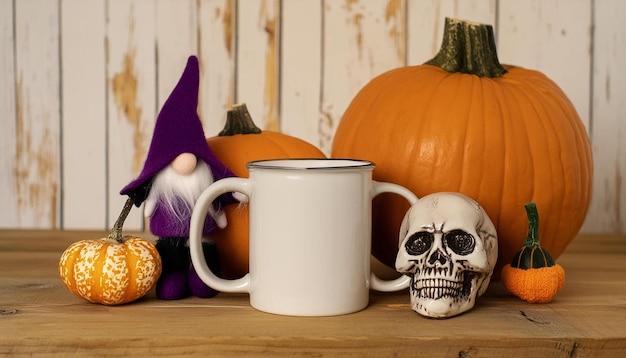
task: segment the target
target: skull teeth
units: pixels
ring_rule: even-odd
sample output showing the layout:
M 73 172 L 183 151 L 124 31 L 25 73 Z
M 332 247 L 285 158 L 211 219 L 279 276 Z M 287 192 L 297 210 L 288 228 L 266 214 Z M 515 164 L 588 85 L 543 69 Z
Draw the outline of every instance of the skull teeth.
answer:
M 414 292 L 421 298 L 436 299 L 448 296 L 449 297 L 458 297 L 461 293 L 463 287 L 463 283 L 439 278 L 432 278 L 428 279 L 424 279 L 416 280 L 413 285 Z

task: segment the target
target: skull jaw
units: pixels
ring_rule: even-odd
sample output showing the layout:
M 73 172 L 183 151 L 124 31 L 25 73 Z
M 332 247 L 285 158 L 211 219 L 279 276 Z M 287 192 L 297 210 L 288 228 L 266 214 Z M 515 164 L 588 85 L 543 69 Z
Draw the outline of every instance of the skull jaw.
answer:
M 457 298 L 448 297 L 436 299 L 432 299 L 418 298 L 411 292 L 411 306 L 414 311 L 424 316 L 434 318 L 447 318 L 455 316 L 465 312 L 473 308 L 475 303 L 475 297 L 468 297 L 467 299 L 461 300 Z
M 414 276 L 413 283 L 410 288 L 410 299 L 412 309 L 418 313 L 425 316 L 435 318 L 446 318 L 455 316 L 465 312 L 473 308 L 475 304 L 476 298 L 484 292 L 483 285 L 488 283 L 491 275 L 490 273 L 468 272 L 464 272 L 460 290 L 452 290 L 442 287 L 433 287 L 428 290 L 419 289 Z

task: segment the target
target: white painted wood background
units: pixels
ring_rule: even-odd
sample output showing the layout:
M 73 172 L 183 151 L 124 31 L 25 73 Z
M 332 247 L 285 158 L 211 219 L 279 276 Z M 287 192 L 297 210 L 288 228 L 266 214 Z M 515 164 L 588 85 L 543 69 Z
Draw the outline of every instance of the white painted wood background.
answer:
M 245 102 L 261 128 L 279 130 L 311 142 L 328 153 L 335 129 L 345 108 L 358 90 L 374 76 L 398 66 L 421 64 L 433 56 L 440 46 L 444 16 L 455 17 L 494 25 L 501 62 L 540 70 L 559 84 L 574 103 L 591 137 L 595 166 L 593 200 L 583 232 L 626 233 L 626 188 L 622 185 L 626 171 L 626 35 L 626 2 L 622 0 L 430 0 L 257 0 L 0 0 L 0 201 L 0 228 L 106 229 L 113 223 L 125 200 L 117 192 L 140 171 L 147 152 L 156 115 L 178 79 L 190 54 L 199 55 L 202 69 L 200 111 L 207 137 L 216 134 L 224 123 L 226 110 L 232 103 Z M 140 230 L 143 226 L 140 210 L 133 210 L 126 228 Z

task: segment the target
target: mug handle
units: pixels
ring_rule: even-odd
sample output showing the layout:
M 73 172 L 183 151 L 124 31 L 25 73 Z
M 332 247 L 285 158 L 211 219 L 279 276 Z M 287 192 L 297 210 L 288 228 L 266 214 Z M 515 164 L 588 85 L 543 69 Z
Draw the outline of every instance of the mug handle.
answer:
M 375 290 L 382 292 L 389 292 L 398 291 L 409 287 L 411 279 L 409 276 L 403 275 L 396 279 L 392 280 L 385 280 L 378 278 L 374 273 L 370 273 L 370 287 Z M 415 204 L 418 200 L 417 196 L 409 190 L 399 185 L 393 183 L 373 181 L 373 187 L 372 198 L 384 192 L 389 192 L 397 194 L 405 198 L 411 205 Z
M 232 280 L 223 279 L 216 276 L 209 268 L 205 260 L 202 248 L 202 234 L 205 218 L 214 200 L 221 195 L 228 192 L 238 192 L 249 196 L 249 183 L 248 179 L 233 177 L 229 177 L 217 181 L 210 185 L 199 197 L 193 211 L 190 223 L 190 233 L 189 242 L 191 258 L 195 269 L 198 275 L 206 284 L 212 288 L 222 292 L 241 293 L 249 293 L 250 281 L 249 273 L 240 278 Z

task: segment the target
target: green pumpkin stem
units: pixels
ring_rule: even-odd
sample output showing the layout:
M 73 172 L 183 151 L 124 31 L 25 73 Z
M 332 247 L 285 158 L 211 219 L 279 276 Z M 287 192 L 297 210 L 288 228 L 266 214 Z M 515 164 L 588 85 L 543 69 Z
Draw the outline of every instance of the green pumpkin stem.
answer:
M 539 221 L 538 211 L 535 202 L 530 202 L 526 204 L 525 203 L 525 207 L 528 219 L 528 233 L 523 245 L 527 247 L 538 247 L 540 246 L 538 233 Z
M 547 250 L 541 247 L 538 233 L 539 221 L 538 211 L 535 202 L 525 203 L 525 207 L 528 219 L 528 233 L 526 238 L 523 243 L 522 248 L 516 253 L 510 265 L 515 268 L 526 269 L 530 269 L 546 267 L 550 267 L 555 265 L 555 261 Z
M 442 45 L 437 55 L 425 64 L 437 66 L 448 72 L 472 74 L 482 77 L 496 78 L 504 75 L 507 71 L 499 62 L 497 54 L 493 29 L 491 25 L 468 22 L 456 19 L 446 18 L 445 23 Z
M 258 134 L 263 131 L 255 125 L 245 103 L 241 104 L 235 104 L 227 113 L 227 117 L 225 126 L 223 130 L 217 136 L 231 136 L 239 134 Z
M 108 241 L 120 243 L 120 244 L 124 242 L 122 233 L 123 225 L 133 205 L 133 200 L 129 197 L 125 203 L 123 208 L 107 237 Z

